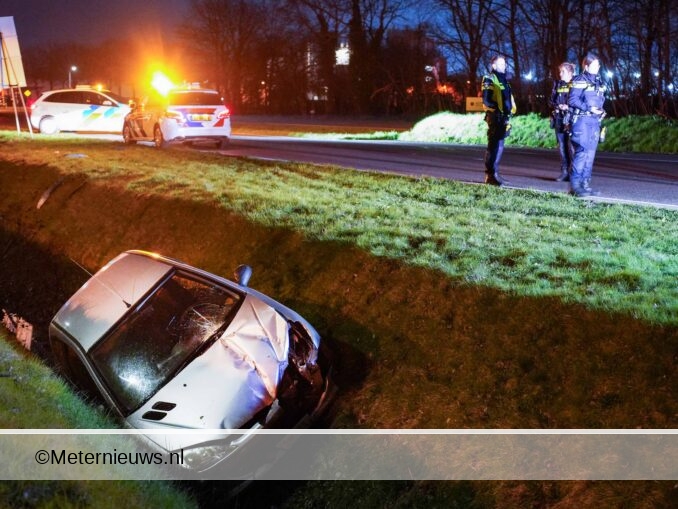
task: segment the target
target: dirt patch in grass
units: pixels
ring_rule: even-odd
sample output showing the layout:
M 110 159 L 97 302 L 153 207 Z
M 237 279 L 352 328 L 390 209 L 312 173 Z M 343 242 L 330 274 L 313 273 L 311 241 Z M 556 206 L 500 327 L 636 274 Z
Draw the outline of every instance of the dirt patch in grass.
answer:
M 4 195 L 0 211 L 4 233 L 0 249 L 4 305 L 38 325 L 38 343 L 44 342 L 48 320 L 87 276 L 74 262 L 93 272 L 124 249 L 143 249 L 160 252 L 228 278 L 239 263 L 248 263 L 255 269 L 251 285 L 303 313 L 335 348 L 342 393 L 329 425 L 343 427 L 556 428 L 677 427 L 678 409 L 675 390 L 678 355 L 678 329 L 652 326 L 624 315 L 608 315 L 550 299 L 520 298 L 494 290 L 461 284 L 432 271 L 373 256 L 348 245 L 310 241 L 291 231 L 261 227 L 223 210 L 216 203 L 180 200 L 133 193 L 123 189 L 106 187 L 82 174 L 63 178 L 48 168 L 1 166 L 0 181 Z M 60 181 L 39 210 L 36 203 L 56 182 Z

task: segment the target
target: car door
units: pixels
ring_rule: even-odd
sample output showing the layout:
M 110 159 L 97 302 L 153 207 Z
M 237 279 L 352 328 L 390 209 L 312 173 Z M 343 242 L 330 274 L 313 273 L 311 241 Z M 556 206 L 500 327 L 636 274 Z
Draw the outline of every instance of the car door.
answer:
M 56 120 L 59 130 L 68 131 L 73 131 L 78 130 L 81 120 L 82 112 L 85 107 L 82 103 L 82 96 L 80 91 L 62 91 L 51 95 L 41 104 L 40 113 L 41 117 L 51 116 Z
M 132 132 L 132 137 L 136 140 L 148 138 L 144 130 L 144 116 L 146 115 L 144 101 L 142 101 L 134 104 L 132 109 L 126 118 L 126 120 Z
M 149 140 L 153 139 L 154 128 L 157 124 L 164 109 L 161 99 L 154 96 L 147 96 L 135 108 L 133 113 L 129 118 L 134 134 L 135 138 Z
M 154 94 L 154 95 L 149 96 L 146 106 L 146 110 L 147 114 L 144 118 L 144 129 L 151 139 L 153 138 L 154 130 L 155 126 L 159 124 L 161 118 L 164 114 L 167 107 L 166 100 L 162 97 Z
M 80 124 L 77 130 L 88 131 L 104 131 L 117 132 L 121 131 L 124 115 L 117 102 L 106 96 L 95 91 L 83 91 L 82 94 L 84 106 L 81 113 Z

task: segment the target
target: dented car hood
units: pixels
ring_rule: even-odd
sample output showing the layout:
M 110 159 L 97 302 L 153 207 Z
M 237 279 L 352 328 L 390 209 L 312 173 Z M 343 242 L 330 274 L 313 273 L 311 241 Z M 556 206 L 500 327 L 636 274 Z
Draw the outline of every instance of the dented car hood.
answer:
M 271 307 L 254 296 L 247 295 L 235 318 L 221 336 L 203 354 L 196 358 L 127 419 L 128 424 L 135 428 L 145 429 L 163 427 L 201 429 L 233 429 L 241 427 L 259 411 L 273 402 L 277 396 L 277 389 L 288 363 L 289 338 L 287 321 Z M 150 439 L 169 450 L 190 445 L 192 440 L 190 435 L 155 436 L 150 434 Z M 195 437 L 196 442 L 204 441 L 204 437 Z

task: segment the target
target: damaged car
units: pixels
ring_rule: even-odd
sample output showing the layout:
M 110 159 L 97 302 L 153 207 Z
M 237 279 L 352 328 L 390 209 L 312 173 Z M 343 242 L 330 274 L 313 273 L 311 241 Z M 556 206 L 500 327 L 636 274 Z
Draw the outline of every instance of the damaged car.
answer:
M 161 255 L 142 251 L 127 251 L 116 257 L 89 279 L 60 309 L 50 323 L 49 339 L 57 369 L 85 394 L 105 404 L 132 429 L 246 430 L 308 426 L 326 409 L 334 390 L 331 379 L 331 366 L 317 331 L 299 314 L 269 297 L 248 287 L 252 269 L 244 264 L 236 269 L 234 282 Z M 182 448 L 185 468 L 203 472 L 220 463 L 247 440 L 245 435 L 220 435 L 213 440 L 182 435 L 169 440 L 161 435 L 150 434 L 146 437 L 167 453 Z

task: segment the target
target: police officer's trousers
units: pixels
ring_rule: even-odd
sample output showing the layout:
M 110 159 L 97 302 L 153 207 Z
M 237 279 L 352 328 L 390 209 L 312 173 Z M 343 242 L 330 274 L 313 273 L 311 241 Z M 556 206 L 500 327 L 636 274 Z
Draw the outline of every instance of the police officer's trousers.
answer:
M 574 155 L 574 152 L 572 144 L 570 140 L 570 133 L 560 130 L 556 127 L 555 133 L 558 145 L 561 163 L 560 169 L 562 174 L 565 175 L 569 174 L 571 168 Z
M 486 119 L 488 126 L 488 143 L 485 158 L 485 171 L 487 175 L 495 176 L 499 176 L 499 164 L 503 153 L 504 145 L 504 141 L 506 134 L 506 123 L 501 115 L 488 113 Z
M 574 151 L 574 156 L 572 164 L 570 180 L 572 192 L 577 194 L 580 189 L 587 187 L 592 175 L 592 169 L 599 140 L 600 130 L 600 126 L 598 118 L 594 116 L 580 116 L 573 122 L 571 140 Z

